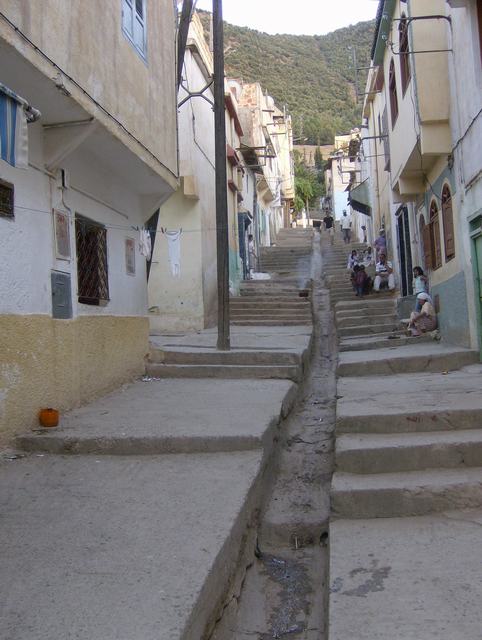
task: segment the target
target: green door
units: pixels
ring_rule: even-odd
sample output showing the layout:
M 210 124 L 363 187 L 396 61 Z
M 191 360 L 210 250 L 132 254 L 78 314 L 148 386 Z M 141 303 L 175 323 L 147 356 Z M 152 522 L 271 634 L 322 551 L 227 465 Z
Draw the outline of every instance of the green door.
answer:
M 481 358 L 482 356 L 482 234 L 474 238 L 475 252 L 475 274 L 477 287 L 476 288 L 476 292 L 478 296 L 479 305 L 478 314 L 479 339 L 479 343 L 481 347 Z

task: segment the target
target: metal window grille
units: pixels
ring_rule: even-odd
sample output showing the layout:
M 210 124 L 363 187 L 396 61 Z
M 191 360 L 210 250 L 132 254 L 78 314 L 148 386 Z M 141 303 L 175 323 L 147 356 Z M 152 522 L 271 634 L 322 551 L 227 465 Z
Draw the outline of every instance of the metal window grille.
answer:
M 14 186 L 7 182 L 0 180 L 0 217 L 14 218 Z
M 78 288 L 78 301 L 85 304 L 99 305 L 102 301 L 109 301 L 108 267 L 107 256 L 107 233 L 106 228 L 87 219 L 80 217 L 76 217 L 76 241 Z

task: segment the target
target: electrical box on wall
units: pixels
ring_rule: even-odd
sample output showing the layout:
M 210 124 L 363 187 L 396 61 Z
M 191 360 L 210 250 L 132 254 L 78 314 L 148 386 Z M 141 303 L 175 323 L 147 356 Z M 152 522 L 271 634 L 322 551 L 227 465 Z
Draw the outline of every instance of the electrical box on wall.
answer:
M 71 275 L 68 273 L 57 271 L 51 271 L 51 278 L 52 300 L 52 317 L 58 319 L 68 319 L 72 318 Z

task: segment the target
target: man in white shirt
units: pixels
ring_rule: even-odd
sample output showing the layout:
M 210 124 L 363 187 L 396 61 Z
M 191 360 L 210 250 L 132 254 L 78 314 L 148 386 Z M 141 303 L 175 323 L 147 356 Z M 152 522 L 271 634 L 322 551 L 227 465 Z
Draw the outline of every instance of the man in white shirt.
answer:
M 374 284 L 374 290 L 378 292 L 380 289 L 382 284 L 387 283 L 389 290 L 394 290 L 395 286 L 395 281 L 393 272 L 392 263 L 386 260 L 386 255 L 382 253 L 376 265 L 376 268 Z
M 351 229 L 352 223 L 351 216 L 348 216 L 346 210 L 343 210 L 343 214 L 341 220 L 341 228 L 345 244 L 349 244 L 351 240 Z

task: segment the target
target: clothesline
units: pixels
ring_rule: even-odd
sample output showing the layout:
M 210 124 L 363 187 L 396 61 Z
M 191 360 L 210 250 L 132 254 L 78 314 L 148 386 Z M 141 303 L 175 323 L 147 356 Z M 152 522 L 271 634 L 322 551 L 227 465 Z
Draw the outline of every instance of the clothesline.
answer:
M 132 231 L 140 231 L 144 229 L 154 234 L 162 233 L 161 229 L 156 230 L 152 230 L 147 227 L 143 227 L 138 225 L 118 225 L 106 223 L 99 223 L 105 228 L 110 229 Z M 31 207 L 26 207 L 16 204 L 15 204 L 13 208 L 36 213 L 44 213 L 52 216 L 52 211 L 43 210 Z M 214 232 L 218 229 L 215 227 L 208 227 L 201 229 L 188 229 L 182 228 L 182 233 L 195 233 Z M 232 227 L 233 232 L 236 232 L 236 224 L 228 225 L 228 229 Z M 69 218 L 73 217 L 66 211 L 62 210 Z M 166 230 L 165 226 L 163 230 Z M 177 231 L 178 229 L 173 230 Z

